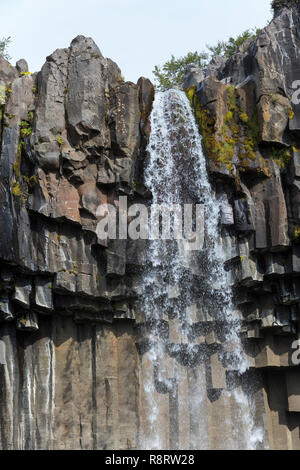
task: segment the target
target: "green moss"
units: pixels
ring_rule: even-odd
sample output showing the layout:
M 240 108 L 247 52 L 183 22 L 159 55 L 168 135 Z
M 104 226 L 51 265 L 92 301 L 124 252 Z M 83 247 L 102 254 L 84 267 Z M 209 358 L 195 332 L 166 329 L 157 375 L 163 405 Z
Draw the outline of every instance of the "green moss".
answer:
M 255 161 L 257 158 L 256 150 L 258 146 L 259 140 L 259 128 L 258 115 L 256 110 L 253 115 L 250 119 L 243 110 L 239 116 L 244 125 L 244 129 L 243 130 L 244 136 L 241 141 L 242 145 L 240 155 L 240 157 L 243 162 L 244 166 L 249 164 L 250 161 Z
M 70 274 L 74 274 L 76 277 L 79 273 L 79 267 L 76 261 L 73 265 L 73 270 L 70 270 L 69 272 Z
M 12 192 L 15 197 L 21 197 L 24 205 L 28 198 L 31 187 L 32 189 L 38 183 L 38 179 L 36 175 L 30 175 L 32 176 L 22 174 L 22 153 L 24 146 L 24 142 L 21 138 L 20 142 L 18 146 L 18 150 L 15 163 L 13 165 L 14 177 L 15 177 L 12 183 Z M 22 129 L 21 131 L 21 136 L 22 138 Z
M 193 109 L 196 121 L 198 125 L 203 138 L 202 143 L 205 150 L 207 154 L 213 161 L 217 162 L 218 158 L 216 147 L 215 130 L 215 120 L 208 109 L 205 108 L 200 104 L 196 94 L 196 87 L 192 86 L 185 92 L 188 98 Z
M 59 144 L 60 148 L 61 149 L 62 149 L 63 143 L 64 143 L 61 135 L 57 137 L 56 142 Z
M 29 112 L 28 113 L 28 120 L 31 124 L 32 123 L 34 119 L 34 114 L 36 114 L 32 111 L 31 111 Z
M 19 182 L 13 181 L 12 186 L 12 191 L 14 196 L 17 197 L 21 197 L 22 195 L 21 187 L 20 186 Z
M 232 112 L 234 116 L 237 110 L 237 101 L 236 90 L 234 86 L 230 85 L 231 86 L 228 86 L 226 90 L 227 92 L 227 102 L 228 110 Z
M 0 106 L 3 107 L 1 106 L 5 105 L 6 99 L 6 90 L 5 86 L 4 86 L 0 84 Z
M 21 136 L 23 138 L 25 138 L 31 135 L 32 133 L 32 128 L 30 122 L 26 121 L 21 121 L 21 123 L 19 124 Z
M 211 158 L 218 167 L 221 164 L 226 165 L 228 171 L 232 171 L 232 161 L 234 154 L 235 140 L 229 136 L 227 125 L 223 127 L 221 135 L 216 136 L 215 127 L 215 119 L 207 108 L 205 108 L 200 104 L 196 94 L 196 87 L 192 87 L 185 91 L 193 109 L 196 120 L 202 135 L 202 143 L 204 148 L 204 152 Z M 231 110 L 232 116 L 233 118 L 233 113 Z M 228 118 L 231 118 L 231 114 Z
M 185 91 L 193 108 L 196 120 L 202 135 L 202 142 L 205 152 L 209 158 L 213 160 L 216 166 L 224 165 L 231 174 L 233 171 L 233 158 L 236 156 L 238 160 L 238 166 L 242 169 L 246 169 L 252 161 L 256 161 L 258 157 L 257 150 L 259 139 L 259 124 L 257 112 L 256 110 L 250 118 L 242 107 L 239 105 L 237 93 L 233 85 L 226 88 L 227 94 L 227 109 L 225 117 L 225 122 L 221 130 L 216 131 L 216 118 L 212 116 L 209 110 L 200 104 L 196 94 L 196 88 L 192 87 Z M 269 170 L 264 163 L 263 159 L 259 159 L 260 170 L 267 176 L 271 176 Z
M 258 143 L 260 130 L 259 127 L 259 122 L 257 110 L 256 109 L 252 117 L 249 121 L 248 124 L 251 134 L 253 140 L 257 143 Z
M 292 120 L 294 118 L 295 114 L 292 107 L 290 107 L 289 112 L 289 119 Z
M 294 237 L 295 239 L 300 237 L 300 226 L 296 226 L 294 230 Z
M 21 135 L 24 139 L 25 138 L 31 135 L 32 133 L 32 128 L 30 127 L 31 128 L 21 129 Z
M 28 186 L 32 188 L 38 184 L 38 179 L 36 175 L 33 175 L 29 177 L 28 176 L 24 176 L 24 181 L 26 182 Z
M 23 142 L 20 142 L 18 146 L 18 148 L 17 157 L 15 163 L 13 164 L 13 168 L 16 178 L 19 179 L 21 175 L 21 166 L 22 154 Z
M 21 121 L 19 125 L 21 129 L 25 128 L 29 128 L 30 127 L 30 123 L 27 121 Z
M 196 102 L 195 104 L 196 91 L 196 87 L 194 86 L 192 86 L 186 90 L 186 94 L 188 99 L 189 99 L 191 105 L 194 109 Z
M 291 148 L 287 149 L 285 148 L 281 149 L 273 147 L 272 152 L 272 156 L 273 160 L 277 163 L 280 168 L 284 168 L 290 163 L 292 156 L 291 152 Z
M 78 275 L 78 272 L 75 270 L 69 270 L 69 274 L 72 274 L 76 276 Z
M 22 77 L 23 76 L 29 76 L 33 74 L 30 72 L 20 72 L 20 76 Z
M 225 117 L 225 122 L 227 122 L 227 123 L 231 122 L 233 118 L 233 114 L 232 111 L 228 111 Z
M 245 111 L 242 111 L 239 115 L 239 119 L 240 119 L 242 123 L 247 124 L 248 124 L 249 120 L 249 118 Z

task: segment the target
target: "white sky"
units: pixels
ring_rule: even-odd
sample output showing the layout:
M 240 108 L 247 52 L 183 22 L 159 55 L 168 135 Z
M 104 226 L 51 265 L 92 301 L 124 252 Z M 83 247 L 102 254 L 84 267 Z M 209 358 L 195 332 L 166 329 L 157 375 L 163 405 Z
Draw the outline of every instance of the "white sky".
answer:
M 72 39 L 80 34 L 92 37 L 105 57 L 109 57 L 118 63 L 126 80 L 137 81 L 140 76 L 145 76 L 153 80 L 152 71 L 155 65 L 162 65 L 173 53 L 177 58 L 191 51 L 201 51 L 208 44 L 215 44 L 219 40 L 225 40 L 255 26 L 263 27 L 271 18 L 270 0 L 57 0 L 0 0 L 0 18 L 1 24 L 0 37 L 12 36 L 12 43 L 9 50 L 13 63 L 20 58 L 26 58 L 31 72 L 39 71 L 47 56 L 57 48 L 68 47 Z

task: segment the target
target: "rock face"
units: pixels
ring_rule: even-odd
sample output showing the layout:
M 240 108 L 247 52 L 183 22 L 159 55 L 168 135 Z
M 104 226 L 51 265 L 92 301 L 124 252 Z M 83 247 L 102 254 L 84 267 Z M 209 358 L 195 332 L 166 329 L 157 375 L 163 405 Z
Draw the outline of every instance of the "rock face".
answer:
M 299 120 L 298 92 L 300 43 L 299 38 L 300 2 L 276 2 L 275 18 L 244 51 L 240 51 L 219 68 L 217 74 L 209 72 L 205 78 L 187 91 L 203 136 L 203 147 L 208 159 L 208 164 L 220 198 L 224 202 L 223 245 L 228 252 L 227 270 L 231 273 L 233 287 L 236 293 L 236 304 L 244 321 L 244 334 L 249 342 L 249 352 L 254 369 L 262 371 L 267 430 L 270 448 L 299 448 L 299 424 L 300 400 L 297 375 L 298 363 L 294 354 L 299 340 L 298 258 L 299 254 L 298 174 Z M 233 211 L 234 219 L 229 216 Z
M 26 61 L 20 60 L 14 68 L 0 56 L 1 155 L 0 164 L 0 387 L 0 449 L 139 449 L 141 429 L 147 418 L 143 395 L 147 376 L 153 374 L 144 341 L 145 319 L 136 306 L 138 286 L 145 262 L 147 243 L 129 240 L 101 240 L 97 228 L 103 217 L 98 209 L 110 203 L 121 214 L 119 196 L 128 196 L 128 205 L 148 201 L 151 196 L 144 184 L 147 142 L 151 131 L 149 121 L 155 89 L 149 80 L 142 78 L 136 84 L 123 81 L 118 65 L 104 57 L 91 39 L 79 36 L 65 49 L 54 51 L 38 74 L 29 75 Z M 201 131 L 212 184 L 221 203 L 222 244 L 227 256 L 226 266 L 235 294 L 236 309 L 243 321 L 242 340 L 251 365 L 247 375 L 256 409 L 255 421 L 264 430 L 262 447 L 274 449 L 300 449 L 300 381 L 292 344 L 299 344 L 300 266 L 300 110 L 299 106 L 300 16 L 299 2 L 277 2 L 274 19 L 247 48 L 228 60 L 216 59 L 203 73 L 191 66 L 185 76 L 185 85 Z M 158 383 L 156 391 L 163 412 L 160 418 L 166 447 L 197 448 L 188 436 L 192 428 L 200 432 L 197 412 L 188 405 L 206 380 L 205 398 L 210 448 L 222 448 L 220 434 L 230 432 L 227 419 L 234 429 L 236 409 L 221 393 L 230 387 L 230 377 L 226 376 L 218 357 L 218 324 L 196 311 L 194 322 L 202 332 L 202 340 L 216 351 L 201 370 L 177 363 L 178 395 L 172 397 Z M 171 346 L 179 342 L 176 321 L 169 312 L 164 318 Z M 220 422 L 220 416 L 227 416 L 226 426 Z M 158 365 L 168 371 L 168 364 Z
M 145 155 L 145 141 L 149 135 L 148 120 L 155 91 L 149 80 L 141 78 L 137 84 L 123 81 L 119 67 L 109 59 L 105 59 L 92 39 L 78 36 L 68 49 L 57 50 L 49 57 L 39 74 L 30 75 L 25 60 L 18 61 L 16 69 L 0 58 L 1 109 L 0 228 L 0 337 L 6 346 L 5 364 L 1 365 L 0 412 L 0 447 L 4 449 L 35 448 L 137 448 L 138 397 L 136 373 L 138 362 L 135 341 L 132 279 L 126 275 L 126 241 L 102 241 L 97 237 L 98 207 L 108 204 L 116 205 L 120 194 L 133 198 L 138 182 L 137 161 L 142 162 Z

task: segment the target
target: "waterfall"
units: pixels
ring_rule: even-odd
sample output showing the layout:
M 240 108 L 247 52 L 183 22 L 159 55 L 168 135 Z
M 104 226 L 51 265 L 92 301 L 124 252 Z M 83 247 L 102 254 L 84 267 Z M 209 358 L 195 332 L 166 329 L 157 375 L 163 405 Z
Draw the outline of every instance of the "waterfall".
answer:
M 200 250 L 190 250 L 186 240 L 150 240 L 145 269 L 139 293 L 140 307 L 145 319 L 145 325 L 143 330 L 144 350 L 140 368 L 142 387 L 141 398 L 141 426 L 140 447 L 146 449 L 208 449 L 213 448 L 236 449 L 255 449 L 262 439 L 261 430 L 255 428 L 252 406 L 244 389 L 241 385 L 243 376 L 249 368 L 240 337 L 241 319 L 235 311 L 228 274 L 224 267 L 225 256 L 222 248 L 221 227 L 219 222 L 220 204 L 210 184 L 201 145 L 201 137 L 188 100 L 183 92 L 174 89 L 156 94 L 151 119 L 151 133 L 148 149 L 149 158 L 145 169 L 145 183 L 153 195 L 152 205 L 162 205 L 166 207 L 191 205 L 203 208 L 204 226 L 204 243 Z M 215 435 L 209 424 L 212 409 L 219 410 L 220 428 Z

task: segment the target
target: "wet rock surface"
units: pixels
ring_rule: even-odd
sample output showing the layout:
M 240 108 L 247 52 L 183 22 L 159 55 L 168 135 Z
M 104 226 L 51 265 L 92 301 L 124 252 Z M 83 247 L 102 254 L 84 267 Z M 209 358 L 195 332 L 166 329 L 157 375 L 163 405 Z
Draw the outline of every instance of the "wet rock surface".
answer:
M 296 377 L 298 368 L 293 354 L 299 338 L 298 267 L 299 246 L 298 203 L 298 148 L 299 144 L 298 123 L 299 108 L 296 93 L 299 76 L 299 21 L 300 15 L 298 2 L 277 2 L 275 18 L 244 51 L 240 51 L 219 68 L 217 75 L 208 76 L 187 91 L 203 136 L 203 147 L 222 206 L 223 246 L 227 254 L 227 268 L 236 297 L 235 301 L 244 324 L 244 335 L 248 342 L 248 349 L 253 367 L 262 371 L 269 407 L 282 418 L 285 429 L 273 428 L 273 437 L 269 436 L 270 448 L 288 448 L 286 437 L 293 435 L 294 425 L 299 429 L 298 415 L 300 411 Z M 269 433 L 275 423 L 268 419 L 267 429 Z M 230 224 L 231 206 L 234 216 L 234 223 Z M 299 448 L 299 442 L 293 441 L 291 447 Z M 274 397 L 277 390 L 280 396 L 275 404 Z
M 144 170 L 147 159 L 146 147 L 151 130 L 149 121 L 155 89 L 149 80 L 142 78 L 136 84 L 123 81 L 118 65 L 104 57 L 92 39 L 78 36 L 68 48 L 54 51 L 38 74 L 29 75 L 27 63 L 23 59 L 14 67 L 0 57 L 1 152 L 0 169 L 0 338 L 6 345 L 6 364 L 0 364 L 0 449 L 138 449 L 140 429 L 148 413 L 143 407 L 143 387 L 150 369 L 144 337 L 145 317 L 136 305 L 137 289 L 147 258 L 147 241 L 100 240 L 97 234 L 100 205 L 110 204 L 119 210 L 119 195 L 127 195 L 129 203 L 141 202 L 149 204 L 149 193 L 144 185 Z M 276 10 L 275 18 L 248 47 L 228 60 L 216 59 L 204 73 L 191 66 L 185 75 L 185 85 L 203 136 L 203 148 L 210 172 L 211 182 L 221 203 L 222 244 L 226 254 L 226 266 L 238 313 L 243 320 L 242 340 L 252 367 L 247 373 L 253 385 L 251 393 L 256 402 L 256 421 L 264 430 L 264 446 L 276 449 L 299 449 L 300 401 L 298 366 L 292 360 L 294 341 L 299 341 L 300 269 L 300 106 L 294 103 L 295 81 L 300 80 L 300 14 L 298 5 L 283 2 Z M 166 391 L 157 379 L 156 395 L 165 413 L 160 418 L 167 447 L 197 448 L 188 435 L 200 431 L 197 410 L 190 406 L 193 397 L 206 381 L 205 395 L 210 447 L 221 448 L 220 432 L 234 432 L 227 423 L 219 423 L 219 416 L 238 413 L 222 390 L 230 389 L 231 379 L 218 359 L 219 343 L 218 326 L 210 312 L 203 311 L 200 301 L 195 302 L 193 324 L 197 333 L 193 340 L 199 351 L 207 353 L 207 363 L 186 368 L 184 351 L 188 338 L 182 338 L 177 319 L 169 312 L 163 313 L 163 330 L 169 342 L 169 364 L 157 364 L 157 378 L 161 369 L 168 370 L 176 394 Z M 191 272 L 193 282 L 197 285 L 197 274 Z M 170 408 L 175 413 L 177 421 L 169 416 Z M 178 302 L 175 289 L 169 294 Z M 246 386 L 241 377 L 240 387 Z
M 141 78 L 137 85 L 123 80 L 120 69 L 114 62 L 104 57 L 92 39 L 79 36 L 72 41 L 70 48 L 57 50 L 50 56 L 38 74 L 30 74 L 25 60 L 19 60 L 15 68 L 0 57 L 1 112 L 0 241 L 0 337 L 6 347 L 5 365 L 1 365 L 0 410 L 0 445 L 1 449 L 100 448 L 136 448 L 138 415 L 136 370 L 138 366 L 134 330 L 135 312 L 133 308 L 134 293 L 130 276 L 126 277 L 126 241 L 104 241 L 97 238 L 97 225 L 101 218 L 96 211 L 104 204 L 118 205 L 119 194 L 134 196 L 140 172 L 136 161 L 145 159 L 146 136 L 149 131 L 148 119 L 155 89 L 149 80 Z M 75 398 L 80 408 L 74 415 Z M 59 390 L 58 379 L 64 383 Z M 127 372 L 132 364 L 130 378 Z

